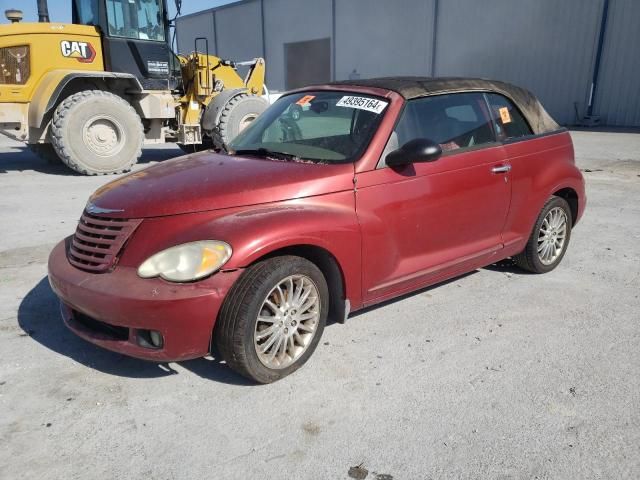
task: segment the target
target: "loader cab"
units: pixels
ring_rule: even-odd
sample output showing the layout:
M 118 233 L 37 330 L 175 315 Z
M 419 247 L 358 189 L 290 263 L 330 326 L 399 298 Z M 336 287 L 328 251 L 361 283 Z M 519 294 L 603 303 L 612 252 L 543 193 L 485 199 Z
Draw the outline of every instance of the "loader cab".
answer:
M 99 28 L 102 38 L 102 47 L 106 71 L 126 73 L 130 73 L 138 78 L 144 89 L 161 90 L 174 87 L 175 69 L 175 58 L 169 47 L 169 24 L 166 0 L 73 0 L 72 17 L 74 24 L 93 25 Z

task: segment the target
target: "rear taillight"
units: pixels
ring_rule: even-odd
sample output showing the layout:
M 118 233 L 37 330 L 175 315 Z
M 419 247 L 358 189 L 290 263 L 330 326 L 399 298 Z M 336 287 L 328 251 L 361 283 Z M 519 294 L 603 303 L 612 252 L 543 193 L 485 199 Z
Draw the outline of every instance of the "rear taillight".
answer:
M 0 48 L 0 85 L 5 84 L 24 85 L 27 81 L 30 74 L 30 49 L 28 45 L 23 45 L 19 46 L 5 47 Z

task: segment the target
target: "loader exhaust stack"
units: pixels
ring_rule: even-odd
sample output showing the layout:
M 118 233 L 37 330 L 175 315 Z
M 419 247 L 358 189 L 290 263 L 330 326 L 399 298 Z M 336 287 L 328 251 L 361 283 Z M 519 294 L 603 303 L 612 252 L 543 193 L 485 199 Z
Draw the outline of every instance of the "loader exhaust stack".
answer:
M 37 5 L 39 22 L 50 22 L 48 8 L 47 0 L 37 0 Z

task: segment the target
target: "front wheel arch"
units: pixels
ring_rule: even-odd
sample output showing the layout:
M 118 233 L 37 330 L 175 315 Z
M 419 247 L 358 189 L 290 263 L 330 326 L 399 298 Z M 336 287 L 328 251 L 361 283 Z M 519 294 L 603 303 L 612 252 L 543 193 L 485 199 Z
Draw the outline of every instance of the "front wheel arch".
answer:
M 264 254 L 250 263 L 247 268 L 267 259 L 282 256 L 295 256 L 303 258 L 317 266 L 325 277 L 329 291 L 329 303 L 328 322 L 337 322 L 342 323 L 346 320 L 347 306 L 346 289 L 345 278 L 343 270 L 335 256 L 327 250 L 319 246 L 307 244 L 298 244 L 276 249 Z M 210 345 L 213 346 L 213 341 L 215 337 L 216 322 L 211 334 Z

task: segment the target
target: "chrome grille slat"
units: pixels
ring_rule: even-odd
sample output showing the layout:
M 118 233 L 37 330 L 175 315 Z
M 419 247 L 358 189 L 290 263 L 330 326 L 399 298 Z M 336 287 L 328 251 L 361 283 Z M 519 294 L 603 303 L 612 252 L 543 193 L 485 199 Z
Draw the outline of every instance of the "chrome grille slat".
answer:
M 102 236 L 90 236 L 85 233 L 87 232 L 82 232 L 77 229 L 75 234 L 75 238 L 83 242 L 90 243 L 105 245 L 107 246 L 107 248 L 111 246 L 115 238 L 102 238 Z
M 106 245 L 103 247 L 88 244 L 78 239 L 77 235 L 72 241 L 72 244 L 76 249 L 97 254 L 104 254 L 102 255 L 117 253 L 113 251 L 113 245 Z
M 123 230 L 112 230 L 106 229 L 102 227 L 91 225 L 86 224 L 82 223 L 82 231 L 98 235 L 111 236 L 116 236 Z
M 100 273 L 110 270 L 116 263 L 122 247 L 141 222 L 141 219 L 119 219 L 100 217 L 89 214 L 85 211 L 79 221 L 75 233 L 69 246 L 68 259 L 71 264 L 80 269 L 91 272 Z

